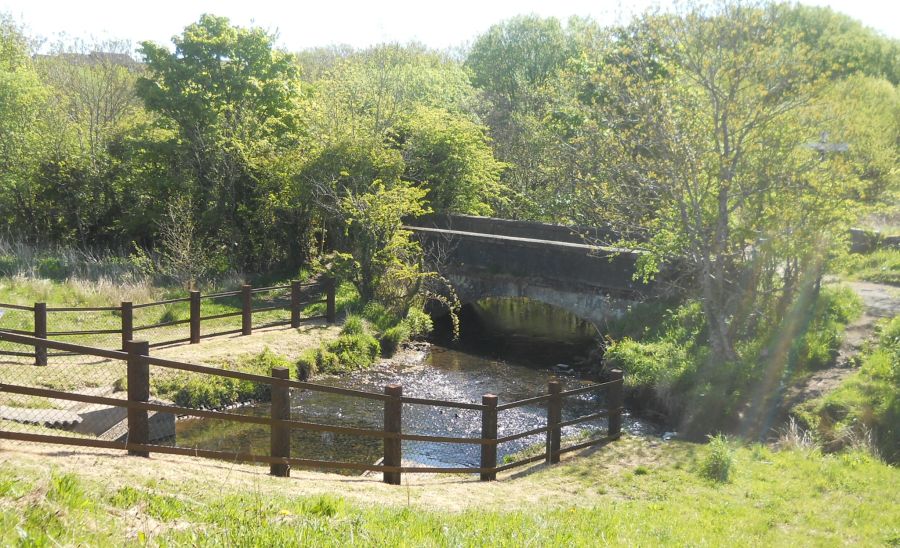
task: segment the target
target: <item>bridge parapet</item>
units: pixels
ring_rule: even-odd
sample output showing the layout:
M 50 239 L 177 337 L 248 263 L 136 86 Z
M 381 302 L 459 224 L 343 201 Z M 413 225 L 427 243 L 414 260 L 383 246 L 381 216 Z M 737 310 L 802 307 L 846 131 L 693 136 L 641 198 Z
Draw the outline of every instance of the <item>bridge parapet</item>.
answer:
M 633 279 L 640 251 L 590 245 L 581 241 L 553 240 L 434 227 L 408 226 L 431 255 L 441 256 L 440 270 L 454 285 L 462 302 L 472 302 L 488 297 L 527 297 L 566 309 L 598 325 L 611 316 L 618 316 L 626 307 L 653 289 L 651 285 Z M 464 223 L 453 223 L 454 227 L 495 226 L 494 219 L 475 221 L 468 217 Z M 528 234 L 553 234 L 566 227 L 548 225 L 546 232 L 534 227 L 528 227 Z

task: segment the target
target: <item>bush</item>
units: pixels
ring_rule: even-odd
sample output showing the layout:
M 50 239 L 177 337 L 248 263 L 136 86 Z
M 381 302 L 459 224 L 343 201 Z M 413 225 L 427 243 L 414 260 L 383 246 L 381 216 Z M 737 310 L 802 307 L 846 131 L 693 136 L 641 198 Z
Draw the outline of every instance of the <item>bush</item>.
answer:
M 313 377 L 319 370 L 317 359 L 317 355 L 320 349 L 309 349 L 301 353 L 295 364 L 296 370 L 296 377 L 302 381 L 306 381 Z
M 716 482 L 724 483 L 730 481 L 733 471 L 734 465 L 733 458 L 733 451 L 729 445 L 727 440 L 723 435 L 709 436 L 708 451 L 701 464 L 700 468 L 700 472 L 703 477 Z
M 604 358 L 608 367 L 621 369 L 624 373 L 625 382 L 630 391 L 635 393 L 638 400 L 654 400 L 661 405 L 667 413 L 678 414 L 684 404 L 682 383 L 696 367 L 695 357 L 687 346 L 670 339 L 642 342 L 627 338 L 613 343 L 607 348 Z
M 362 311 L 362 315 L 374 328 L 378 332 L 383 333 L 391 327 L 396 325 L 401 319 L 397 314 L 391 311 L 381 303 L 373 301 L 366 304 Z
M 267 401 L 271 399 L 271 385 L 268 384 L 210 375 L 193 373 L 182 373 L 154 381 L 153 386 L 155 391 L 159 396 L 170 399 L 180 406 L 199 408 L 221 408 L 238 403 L 252 401 Z M 280 367 L 290 367 L 290 362 L 266 348 L 262 353 L 242 357 L 235 365 L 223 364 L 223 369 L 228 369 L 261 375 L 270 376 L 273 368 Z

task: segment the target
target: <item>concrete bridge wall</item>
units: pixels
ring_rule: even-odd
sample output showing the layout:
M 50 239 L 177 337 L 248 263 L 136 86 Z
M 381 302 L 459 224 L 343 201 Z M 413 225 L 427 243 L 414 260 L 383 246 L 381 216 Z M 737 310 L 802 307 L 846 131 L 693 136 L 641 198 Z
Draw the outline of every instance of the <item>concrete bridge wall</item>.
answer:
M 521 234 L 557 236 L 568 230 L 568 239 L 573 240 L 573 232 L 566 227 L 517 222 L 511 224 L 499 219 L 453 216 L 448 223 L 453 229 L 428 226 L 411 227 L 426 249 L 438 248 L 443 259 L 442 272 L 454 285 L 462 302 L 473 302 L 488 297 L 525 297 L 562 308 L 599 326 L 607 319 L 620 315 L 628 305 L 637 301 L 653 287 L 632 279 L 639 253 L 631 251 L 620 251 L 588 245 L 576 234 L 578 242 L 525 237 Z M 498 227 L 502 235 L 474 231 Z

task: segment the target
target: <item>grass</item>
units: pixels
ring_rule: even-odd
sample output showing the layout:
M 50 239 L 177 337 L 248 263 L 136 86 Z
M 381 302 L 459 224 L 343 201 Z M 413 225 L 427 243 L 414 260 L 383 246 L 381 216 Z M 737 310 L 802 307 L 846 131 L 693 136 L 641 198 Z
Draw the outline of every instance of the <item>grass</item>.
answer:
M 799 418 L 812 432 L 817 441 L 833 451 L 849 446 L 862 445 L 878 454 L 888 462 L 900 463 L 900 315 L 878 326 L 877 341 L 862 353 L 860 368 L 833 391 L 822 397 L 805 403 L 797 411 Z
M 850 254 L 837 265 L 838 270 L 850 279 L 861 280 L 894 285 L 900 285 L 900 249 L 880 249 L 867 254 Z
M 706 479 L 701 470 L 710 446 L 626 438 L 599 451 L 513 479 L 509 476 L 494 484 L 454 480 L 424 482 L 407 487 L 391 487 L 361 480 L 353 483 L 311 473 L 296 481 L 248 475 L 243 469 L 225 475 L 219 466 L 195 467 L 179 476 L 167 472 L 162 459 L 141 460 L 143 471 L 102 478 L 88 470 L 75 473 L 65 465 L 66 456 L 50 460 L 62 466 L 52 467 L 44 459 L 10 458 L 0 465 L 0 544 L 9 545 L 205 545 L 326 546 L 363 545 L 435 546 L 656 545 L 896 545 L 900 540 L 900 506 L 895 489 L 900 472 L 856 451 L 835 456 L 796 450 L 774 451 L 764 446 L 728 446 L 733 458 L 731 480 L 726 483 Z M 122 458 L 94 456 L 97 468 L 111 465 Z

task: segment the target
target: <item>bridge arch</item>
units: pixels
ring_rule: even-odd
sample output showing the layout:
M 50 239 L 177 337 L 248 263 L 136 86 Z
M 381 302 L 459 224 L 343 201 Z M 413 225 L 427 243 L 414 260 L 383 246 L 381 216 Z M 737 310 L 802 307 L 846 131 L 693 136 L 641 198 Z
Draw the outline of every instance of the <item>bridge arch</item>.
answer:
M 600 331 L 608 320 L 621 317 L 629 306 L 637 302 L 632 299 L 611 296 L 595 288 L 593 290 L 573 291 L 569 288 L 561 288 L 510 277 L 490 276 L 470 276 L 460 273 L 451 273 L 447 277 L 453 285 L 462 304 L 476 303 L 487 298 L 525 298 L 562 309 L 593 325 Z

